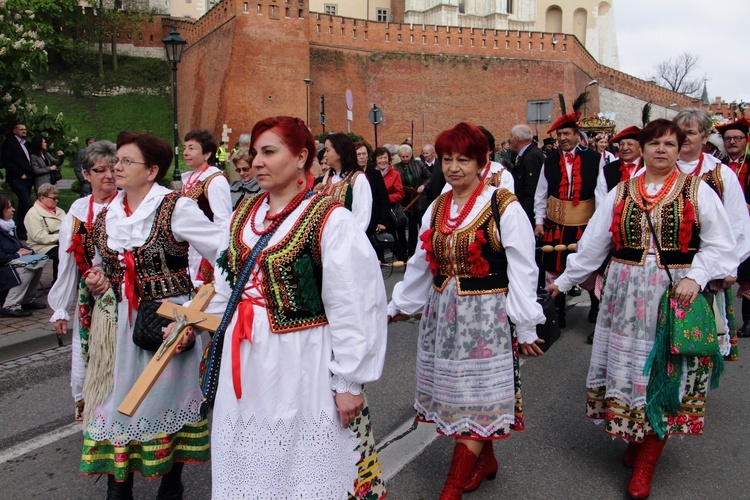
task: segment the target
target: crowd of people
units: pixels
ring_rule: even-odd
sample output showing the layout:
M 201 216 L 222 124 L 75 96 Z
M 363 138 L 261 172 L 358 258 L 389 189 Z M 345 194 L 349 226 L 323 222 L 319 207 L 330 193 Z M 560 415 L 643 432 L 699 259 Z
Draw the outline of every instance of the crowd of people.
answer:
M 91 138 L 75 161 L 84 189 L 67 214 L 56 206 L 60 196 L 54 182 L 62 160 L 47 153 L 44 138 L 25 143 L 26 128 L 19 123 L 3 146 L 3 163 L 18 206 L 0 194 L 0 292 L 6 289 L 2 315 L 21 316 L 34 308 L 41 270 L 12 264 L 29 255 L 43 255 L 53 262 L 55 275 L 48 299 L 56 332 L 73 332 L 71 387 L 84 432 L 81 473 L 107 476 L 107 499 L 132 499 L 134 474 L 161 479 L 158 499 L 183 498 L 183 464 L 211 460 L 214 498 L 316 498 L 385 499 L 388 493 L 380 471 L 365 388 L 383 372 L 388 324 L 420 313 L 414 406 L 417 420 L 436 424 L 437 431 L 456 440 L 441 500 L 456 500 L 498 474 L 494 443 L 525 427 L 519 356 L 541 357 L 546 346 L 536 330 L 549 319 L 537 299 L 540 288 L 553 294 L 558 325 L 566 329 L 566 297 L 579 286 L 589 293 L 592 352 L 586 384 L 586 417 L 604 422 L 603 431 L 628 443 L 621 460 L 632 470 L 626 493 L 632 498 L 648 498 L 655 469 L 670 434 L 702 435 L 708 388 L 717 384 L 721 361 L 738 359 L 738 337 L 750 336 L 750 177 L 747 172 L 749 120 L 739 119 L 716 128 L 723 139 L 723 161 L 704 151 L 714 125 L 705 110 L 687 107 L 672 120 L 659 119 L 609 135 L 586 136 L 576 111 L 557 118 L 542 149 L 529 126 L 517 123 L 499 146 L 488 129 L 464 121 L 441 133 L 417 155 L 410 140 L 375 148 L 335 132 L 316 142 L 303 120 L 284 116 L 261 119 L 230 153 L 207 130 L 192 130 L 183 137 L 185 171 L 177 192 L 161 185 L 173 159 L 170 144 L 148 133 L 121 132 L 116 143 Z M 116 410 L 174 325 L 155 331 L 155 308 L 164 301 L 187 305 L 204 283 L 216 290 L 205 312 L 222 318 L 205 349 L 201 329 L 190 326 L 179 332 L 177 354 L 131 417 Z M 653 361 L 668 310 L 682 320 L 705 294 L 710 299 L 718 358 L 669 352 L 669 372 Z M 407 263 L 388 303 L 380 265 L 385 258 L 381 234 L 391 234 L 393 258 Z M 737 281 L 743 302 L 741 327 L 734 317 L 732 289 Z M 677 388 L 668 405 L 656 387 L 661 375 Z M 233 168 L 239 179 L 230 184 L 223 167 Z M 23 233 L 12 218 L 22 211 Z M 214 411 L 210 432 L 207 410 Z

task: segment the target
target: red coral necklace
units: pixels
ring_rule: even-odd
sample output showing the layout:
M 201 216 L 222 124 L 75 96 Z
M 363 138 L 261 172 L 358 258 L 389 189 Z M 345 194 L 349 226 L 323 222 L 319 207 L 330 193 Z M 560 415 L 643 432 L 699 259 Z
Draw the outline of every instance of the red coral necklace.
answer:
M 645 174 L 638 177 L 636 181 L 637 192 L 637 196 L 634 197 L 634 202 L 642 211 L 649 212 L 670 193 L 676 182 L 679 176 L 678 168 L 675 168 L 655 195 L 649 195 L 645 186 Z
M 288 205 L 274 215 L 266 214 L 265 219 L 271 221 L 271 223 L 265 230 L 256 230 L 254 222 L 260 206 L 270 197 L 268 192 L 264 193 L 254 206 L 250 215 L 250 223 L 252 231 L 259 236 L 263 236 L 279 225 L 286 217 L 300 205 L 308 191 L 303 189 L 300 193 L 295 196 Z
M 441 233 L 446 235 L 455 231 L 463 222 L 471 211 L 478 197 L 482 192 L 485 186 L 484 183 L 485 174 L 480 179 L 478 184 L 456 218 L 450 217 L 450 211 L 453 198 L 453 189 L 447 193 L 438 221 L 438 227 Z

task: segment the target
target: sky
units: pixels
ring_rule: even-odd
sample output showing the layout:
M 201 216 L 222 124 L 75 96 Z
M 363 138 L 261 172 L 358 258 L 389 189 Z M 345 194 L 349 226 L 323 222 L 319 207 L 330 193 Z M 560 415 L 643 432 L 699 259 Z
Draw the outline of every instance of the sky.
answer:
M 726 102 L 738 101 L 750 102 L 750 62 L 747 49 L 750 38 L 747 27 L 750 20 L 750 1 L 744 0 L 614 0 L 614 6 L 618 43 L 620 70 L 637 77 L 644 78 L 655 72 L 654 68 L 660 62 L 670 58 L 675 59 L 686 51 L 698 56 L 698 70 L 693 73 L 693 78 L 707 78 L 708 93 L 711 103 L 718 95 Z

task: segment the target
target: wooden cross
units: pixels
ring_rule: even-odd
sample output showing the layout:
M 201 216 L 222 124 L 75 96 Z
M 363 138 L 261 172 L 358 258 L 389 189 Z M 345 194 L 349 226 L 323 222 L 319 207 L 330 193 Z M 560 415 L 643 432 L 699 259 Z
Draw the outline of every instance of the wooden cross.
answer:
M 215 293 L 213 285 L 208 284 L 201 287 L 188 308 L 169 302 L 163 302 L 157 311 L 158 316 L 174 319 L 176 324 L 172 333 L 157 351 L 119 407 L 117 411 L 130 417 L 134 414 L 174 355 L 179 344 L 179 335 L 184 328 L 193 324 L 204 330 L 215 332 L 219 325 L 222 318 L 202 313 Z

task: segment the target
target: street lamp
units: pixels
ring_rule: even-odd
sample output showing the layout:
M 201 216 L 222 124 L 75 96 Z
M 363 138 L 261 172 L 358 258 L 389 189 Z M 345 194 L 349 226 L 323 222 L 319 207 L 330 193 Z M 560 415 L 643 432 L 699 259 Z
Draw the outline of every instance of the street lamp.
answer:
M 178 125 L 177 92 L 177 66 L 181 59 L 184 47 L 187 42 L 179 34 L 176 28 L 172 28 L 171 32 L 162 41 L 165 48 L 166 60 L 172 63 L 172 70 L 173 76 L 172 80 L 173 96 L 174 128 L 174 169 L 173 178 L 176 183 L 181 180 L 179 168 L 179 148 Z
M 310 86 L 313 80 L 309 78 L 302 79 L 306 85 L 306 125 L 311 128 L 310 121 L 310 109 L 309 104 Z
M 598 85 L 599 82 L 595 79 L 587 83 L 584 88 L 584 93 L 588 87 L 594 85 Z M 584 103 L 584 118 L 587 114 L 587 106 L 588 98 Z

